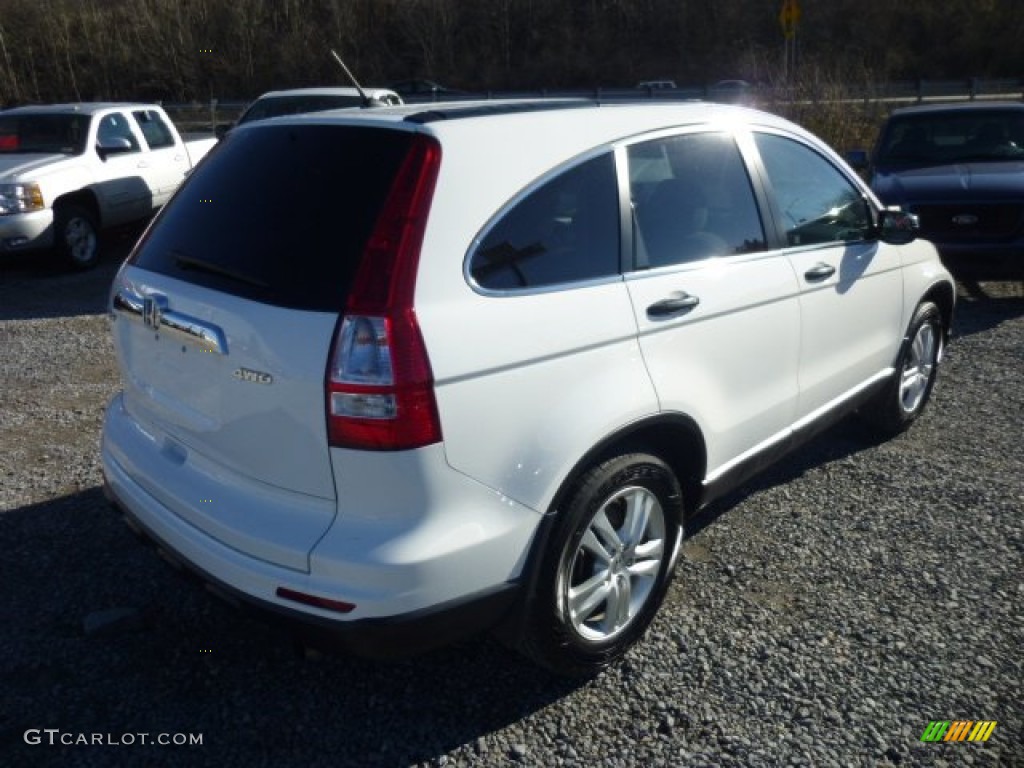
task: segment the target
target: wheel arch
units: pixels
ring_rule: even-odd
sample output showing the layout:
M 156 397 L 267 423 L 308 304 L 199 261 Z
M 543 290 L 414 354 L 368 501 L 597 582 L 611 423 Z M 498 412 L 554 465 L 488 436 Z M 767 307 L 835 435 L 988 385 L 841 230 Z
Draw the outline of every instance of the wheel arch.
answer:
M 928 291 L 921 297 L 921 302 L 930 301 L 936 304 L 939 309 L 946 338 L 948 339 L 951 334 L 953 314 L 955 303 L 955 288 L 949 282 L 940 282 L 930 287 Z
M 699 510 L 702 500 L 702 484 L 706 471 L 706 446 L 701 430 L 693 419 L 682 413 L 655 415 L 629 424 L 610 434 L 584 454 L 567 474 L 556 491 L 538 528 L 521 572 L 520 581 L 526 584 L 532 584 L 560 510 L 564 507 L 582 476 L 592 467 L 617 456 L 632 453 L 645 453 L 652 454 L 666 463 L 675 475 L 683 492 L 684 518 Z
M 683 492 L 683 518 L 700 508 L 703 477 L 706 473 L 706 446 L 701 430 L 693 419 L 681 413 L 656 415 L 625 425 L 596 444 L 579 459 L 565 477 L 555 493 L 537 530 L 517 581 L 524 587 L 516 602 L 496 627 L 497 635 L 514 648 L 521 648 L 529 607 L 536 597 L 534 588 L 561 515 L 583 477 L 592 468 L 621 455 L 647 453 L 663 461 L 675 475 Z
M 91 213 L 96 223 L 98 228 L 102 227 L 102 217 L 99 202 L 94 192 L 88 189 L 80 189 L 60 196 L 54 200 L 52 207 L 56 218 L 59 210 L 63 207 L 70 205 L 76 205 L 84 208 Z
M 581 457 L 563 480 L 548 509 L 549 513 L 556 512 L 572 492 L 580 477 L 592 467 L 617 456 L 632 453 L 648 453 L 662 460 L 671 468 L 682 488 L 686 513 L 691 514 L 700 504 L 702 482 L 706 472 L 706 445 L 702 434 L 696 422 L 684 413 L 656 415 L 627 425 L 604 438 Z

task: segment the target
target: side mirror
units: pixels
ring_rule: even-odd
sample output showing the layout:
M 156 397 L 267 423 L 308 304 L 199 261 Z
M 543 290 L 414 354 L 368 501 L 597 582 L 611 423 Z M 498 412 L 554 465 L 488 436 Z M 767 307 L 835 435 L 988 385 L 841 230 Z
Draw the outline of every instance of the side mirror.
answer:
M 919 220 L 916 215 L 897 208 L 888 208 L 881 211 L 878 225 L 879 237 L 884 242 L 895 245 L 901 245 L 909 243 L 916 239 L 920 230 Z
M 133 151 L 132 143 L 127 138 L 121 137 L 108 137 L 97 142 L 96 149 L 100 157 L 105 160 L 108 156 Z
M 214 129 L 214 134 L 216 139 L 221 139 L 235 126 L 231 122 L 226 124 L 217 124 Z

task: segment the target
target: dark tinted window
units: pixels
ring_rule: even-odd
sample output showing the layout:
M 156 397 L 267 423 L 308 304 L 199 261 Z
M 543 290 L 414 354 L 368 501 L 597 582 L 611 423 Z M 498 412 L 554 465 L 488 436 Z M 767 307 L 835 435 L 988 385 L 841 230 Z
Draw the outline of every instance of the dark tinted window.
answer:
M 89 129 L 90 117 L 81 115 L 45 114 L 0 114 L 0 154 L 13 153 L 46 153 L 79 154 L 83 152 Z
M 292 95 L 257 99 L 239 119 L 239 124 L 261 119 L 341 108 L 358 107 L 363 103 L 358 95 Z
M 488 233 L 473 255 L 470 268 L 473 279 L 482 287 L 495 290 L 532 288 L 604 277 L 619 274 L 619 212 L 613 156 L 609 153 L 587 161 L 560 174 L 531 192 L 506 213 Z
M 411 138 L 409 133 L 377 129 L 311 125 L 307 126 L 257 126 L 231 133 L 214 148 L 159 216 L 135 254 L 135 263 L 142 268 L 274 305 L 325 311 L 342 309 L 356 267 Z
M 880 143 L 876 162 L 881 165 L 944 164 L 967 161 L 997 161 L 1024 158 L 1024 110 L 1018 109 L 967 109 L 944 112 L 929 112 L 893 117 L 887 125 Z
M 765 248 L 763 228 L 746 167 L 732 136 L 720 133 L 699 133 L 668 137 L 633 145 L 628 148 L 630 189 L 635 218 L 636 234 L 634 238 L 637 267 L 658 267 L 708 258 L 759 251 Z
M 812 149 L 798 142 L 772 134 L 754 134 L 780 213 L 788 244 L 792 246 L 867 239 L 872 231 L 871 209 L 858 189 L 831 163 Z

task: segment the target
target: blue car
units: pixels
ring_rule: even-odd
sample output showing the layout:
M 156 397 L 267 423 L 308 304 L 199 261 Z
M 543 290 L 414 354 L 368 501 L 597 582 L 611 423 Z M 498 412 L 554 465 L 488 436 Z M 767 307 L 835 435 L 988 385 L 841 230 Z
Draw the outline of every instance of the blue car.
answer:
M 935 243 L 948 269 L 958 276 L 970 279 L 1024 278 L 1024 103 L 974 103 L 917 106 L 895 110 L 884 125 L 870 159 L 870 185 L 886 205 L 898 205 L 919 216 L 921 236 Z

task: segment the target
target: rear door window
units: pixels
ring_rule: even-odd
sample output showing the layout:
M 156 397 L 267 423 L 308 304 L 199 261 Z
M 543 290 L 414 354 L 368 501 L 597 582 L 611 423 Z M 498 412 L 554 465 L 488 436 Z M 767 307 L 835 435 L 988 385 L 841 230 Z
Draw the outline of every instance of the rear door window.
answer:
M 156 110 L 140 110 L 132 113 L 137 121 L 145 139 L 150 149 L 156 149 L 173 146 L 175 143 L 172 131 Z
M 278 306 L 321 311 L 340 311 L 344 306 L 354 273 L 412 136 L 408 132 L 375 128 L 316 125 L 256 125 L 229 133 L 201 163 L 156 220 L 132 258 L 139 267 L 210 288 Z
M 470 259 L 470 275 L 477 285 L 488 290 L 526 290 L 615 276 L 620 273 L 619 204 L 613 155 L 609 152 L 572 167 L 540 185 L 516 203 L 492 226 Z

